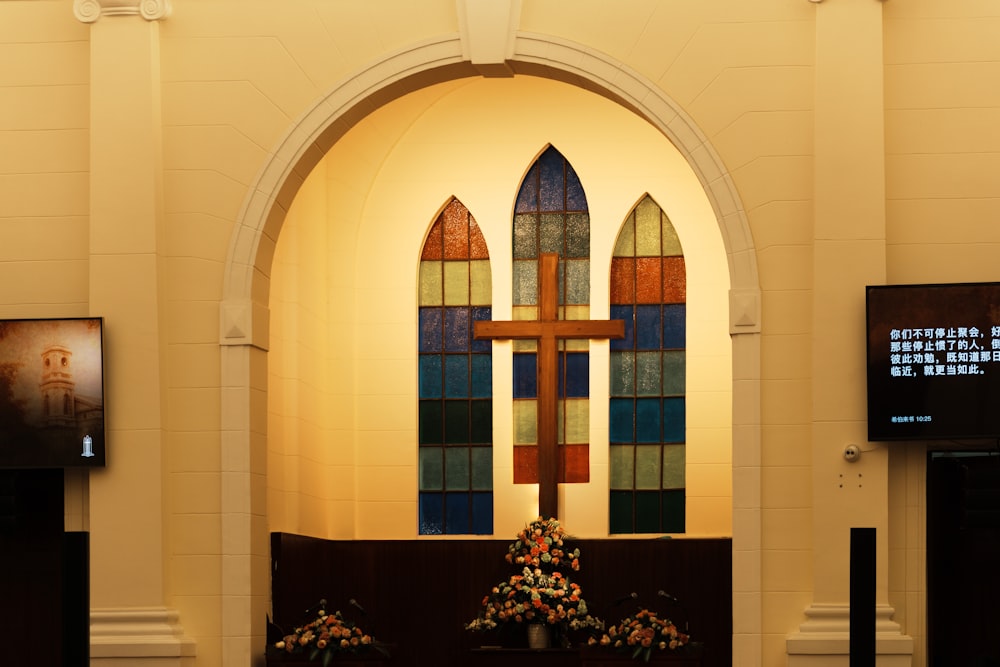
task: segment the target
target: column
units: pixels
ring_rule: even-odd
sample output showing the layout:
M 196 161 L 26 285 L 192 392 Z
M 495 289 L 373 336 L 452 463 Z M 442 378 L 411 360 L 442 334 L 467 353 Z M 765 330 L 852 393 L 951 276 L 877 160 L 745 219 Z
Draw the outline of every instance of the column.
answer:
M 866 414 L 865 285 L 885 282 L 885 183 L 883 84 L 882 5 L 876 0 L 814 0 L 816 15 L 813 277 L 812 400 L 813 603 L 804 610 L 807 619 L 787 641 L 788 665 L 849 665 L 850 528 L 871 526 L 877 530 L 876 600 L 878 665 L 910 666 L 913 640 L 901 634 L 888 601 L 888 453 L 884 446 L 867 442 Z M 859 459 L 850 463 L 843 454 L 850 444 L 863 450 Z
M 108 410 L 108 467 L 91 473 L 89 505 L 91 537 L 91 666 L 182 665 L 194 652 L 194 643 L 184 635 L 176 612 L 164 606 L 165 575 L 164 422 L 164 374 L 166 347 L 159 266 L 162 238 L 161 141 L 158 21 L 169 12 L 164 0 L 74 0 L 74 15 L 90 26 L 90 312 L 105 318 L 105 343 L 109 351 L 106 380 L 106 403 Z

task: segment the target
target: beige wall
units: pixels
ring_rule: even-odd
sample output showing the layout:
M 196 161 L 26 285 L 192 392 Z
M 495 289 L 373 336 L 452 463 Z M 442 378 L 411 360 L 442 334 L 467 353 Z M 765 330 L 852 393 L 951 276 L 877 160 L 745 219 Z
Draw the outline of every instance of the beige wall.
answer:
M 372 436 L 370 406 L 349 414 L 319 411 L 304 388 L 323 387 L 316 400 L 359 395 L 373 366 L 415 373 L 407 357 L 382 365 L 368 350 L 359 286 L 371 284 L 352 257 L 371 258 L 372 232 L 388 227 L 401 231 L 396 258 L 412 268 L 420 236 L 447 195 L 458 194 L 486 227 L 493 257 L 502 256 L 509 197 L 491 198 L 440 168 L 432 188 L 404 184 L 399 174 L 420 155 L 417 139 L 437 140 L 462 94 L 488 98 L 488 86 L 521 85 L 522 80 L 448 84 L 371 115 L 378 105 L 424 83 L 403 81 L 408 54 L 420 52 L 415 71 L 426 71 L 432 50 L 446 63 L 461 61 L 458 35 L 463 28 L 454 0 L 355 3 L 297 0 L 276 4 L 219 0 L 174 0 L 170 17 L 149 23 L 137 16 L 103 16 L 92 26 L 74 20 L 70 0 L 12 1 L 0 4 L 0 316 L 107 315 L 109 357 L 119 404 L 150 392 L 141 419 L 112 408 L 109 470 L 68 482 L 67 526 L 94 530 L 98 544 L 114 546 L 106 509 L 114 505 L 143 558 L 119 541 L 91 573 L 95 599 L 113 601 L 113 615 L 162 638 L 178 629 L 197 645 L 196 665 L 247 665 L 266 603 L 258 581 L 266 578 L 266 521 L 337 535 L 362 535 L 381 503 L 412 503 L 411 463 L 387 471 L 358 455 Z M 648 90 L 640 101 L 655 125 L 669 126 L 673 103 L 698 130 L 674 138 L 699 177 L 721 168 L 721 176 L 705 183 L 729 253 L 730 277 L 747 261 L 760 286 L 759 357 L 734 355 L 739 427 L 734 433 L 733 470 L 734 539 L 748 545 L 735 568 L 739 665 L 786 665 L 787 637 L 802 628 L 810 604 L 839 602 L 843 573 L 813 552 L 825 529 L 816 518 L 838 498 L 815 483 L 839 472 L 844 433 L 856 432 L 863 381 L 856 373 L 831 382 L 816 359 L 816 288 L 831 288 L 824 235 L 836 207 L 826 203 L 838 191 L 885 203 L 873 236 L 854 218 L 847 241 L 885 243 L 884 255 L 866 256 L 864 269 L 894 282 L 996 280 L 997 141 L 996 40 L 1000 11 L 988 1 L 718 0 L 701 3 L 628 2 L 523 0 L 516 22 L 521 66 L 549 63 L 548 73 L 610 91 Z M 901 632 L 915 639 L 913 665 L 924 665 L 923 444 L 901 447 L 867 444 L 863 461 L 879 462 L 875 485 L 888 535 L 885 596 Z M 163 117 L 149 110 L 154 129 L 126 128 L 162 145 L 162 165 L 113 137 L 118 94 L 95 85 L 115 80 L 116 62 L 132 60 L 134 40 L 148 38 L 160 57 L 153 83 Z M 885 91 L 866 90 L 864 112 L 816 94 L 830 89 L 827 75 L 846 59 L 826 37 L 844 12 L 878 22 L 861 66 L 882 73 Z M 567 128 L 539 128 L 523 145 L 506 147 L 496 173 L 510 188 L 545 141 L 565 148 L 587 184 L 608 151 Z M 151 215 L 131 216 L 99 207 L 127 164 L 162 175 L 162 193 L 133 194 Z M 882 155 L 867 186 L 849 166 L 834 171 L 836 147 L 857 141 L 853 112 L 867 129 L 884 121 L 884 149 L 868 142 L 862 152 Z M 112 259 L 96 230 L 149 237 L 142 280 Z M 604 197 L 588 187 L 609 217 L 598 229 L 609 237 L 637 192 Z M 131 466 L 151 471 L 153 509 L 124 493 Z M 400 328 L 413 332 L 412 289 L 375 285 L 401 311 Z M 390 438 L 399 453 L 408 450 L 406 415 L 413 412 L 412 388 L 394 397 L 403 413 Z M 153 302 L 158 319 L 153 329 L 121 304 L 126 297 Z M 143 653 L 142 643 L 107 629 L 105 651 Z M 405 186 L 412 209 L 404 222 L 384 196 Z M 263 437 L 265 388 L 281 405 L 267 441 Z M 326 514 L 308 517 L 293 489 L 322 499 Z M 295 312 L 278 304 L 305 296 L 342 305 L 323 313 L 304 300 Z M 330 147 L 334 152 L 292 206 L 297 185 Z M 741 219 L 752 233 L 750 258 L 733 253 Z M 829 391 L 839 412 L 819 420 L 812 399 Z M 349 445 L 335 457 L 308 444 L 329 438 Z M 705 488 L 722 489 L 727 474 L 713 460 Z M 268 344 L 263 305 L 283 309 Z M 625 132 L 633 121 L 584 94 Z M 408 491 L 397 498 L 371 496 L 393 479 Z M 319 209 L 338 235 L 303 224 Z M 343 125 L 324 134 L 306 121 L 323 115 Z M 134 589 L 113 589 L 121 573 L 151 583 Z M 321 270 L 318 255 L 335 258 L 349 246 L 358 252 Z M 556 63 L 551 55 L 569 44 L 578 60 Z M 281 456 L 265 478 L 265 446 Z M 852 292 L 837 303 L 854 312 L 861 299 Z M 343 304 L 350 304 L 354 327 L 342 328 Z M 414 110 L 430 110 L 428 118 L 401 124 Z M 270 380 L 259 348 L 272 347 Z M 129 610 L 162 608 L 151 621 Z M 846 542 L 835 539 L 831 554 L 846 553 Z M 393 62 L 386 79 L 373 65 Z M 394 531 L 413 531 L 408 517 Z M 451 78 L 445 69 L 426 83 Z M 673 197 L 653 195 L 667 209 Z M 730 184 L 739 198 L 725 203 Z

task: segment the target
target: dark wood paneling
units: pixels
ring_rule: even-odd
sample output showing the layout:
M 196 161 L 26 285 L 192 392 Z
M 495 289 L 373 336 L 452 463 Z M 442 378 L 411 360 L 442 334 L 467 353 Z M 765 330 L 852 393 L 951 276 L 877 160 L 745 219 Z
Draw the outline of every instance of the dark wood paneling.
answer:
M 509 540 L 331 541 L 281 533 L 272 534 L 272 607 L 274 623 L 288 631 L 307 618 L 303 614 L 322 598 L 328 599 L 328 610 L 339 610 L 376 638 L 393 645 L 391 664 L 434 667 L 471 664 L 472 650 L 482 645 L 519 646 L 519 637 L 482 635 L 464 631 L 463 625 L 475 617 L 484 594 L 514 571 L 504 560 Z M 570 575 L 581 587 L 592 612 L 610 624 L 635 611 L 637 605 L 647 606 L 674 620 L 682 629 L 687 625 L 694 640 L 704 644 L 703 664 L 707 667 L 730 665 L 732 627 L 731 578 L 731 539 L 670 539 L 610 540 L 572 540 L 568 546 L 581 548 L 581 570 Z M 364 615 L 348 603 L 353 598 L 365 609 Z M 634 591 L 638 598 L 616 603 Z M 677 601 L 657 595 L 662 590 Z

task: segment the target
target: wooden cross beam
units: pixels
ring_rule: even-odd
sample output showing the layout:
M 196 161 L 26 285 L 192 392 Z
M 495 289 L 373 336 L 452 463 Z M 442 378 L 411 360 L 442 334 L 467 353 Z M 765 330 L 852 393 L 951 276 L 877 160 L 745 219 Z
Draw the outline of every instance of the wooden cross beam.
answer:
M 539 515 L 548 518 L 558 518 L 558 451 L 557 447 L 558 419 L 558 354 L 557 341 L 561 339 L 607 339 L 624 337 L 624 320 L 558 320 L 558 254 L 545 252 L 539 259 L 539 316 L 538 320 L 504 321 L 475 321 L 473 334 L 476 339 L 533 339 L 538 341 L 537 363 L 538 419 Z

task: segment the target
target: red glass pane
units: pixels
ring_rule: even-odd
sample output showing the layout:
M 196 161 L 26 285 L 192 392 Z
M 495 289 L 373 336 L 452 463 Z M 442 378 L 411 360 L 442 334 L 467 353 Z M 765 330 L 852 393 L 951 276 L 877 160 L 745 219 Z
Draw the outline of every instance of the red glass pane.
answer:
M 635 291 L 635 260 L 631 258 L 614 257 L 612 260 L 611 269 L 610 300 L 612 304 L 629 304 L 634 303 Z
M 443 243 L 442 238 L 443 228 L 440 215 L 433 225 L 429 233 L 424 245 L 421 257 L 422 260 L 438 260 L 442 259 L 442 255 Z
M 525 484 L 538 483 L 538 447 L 534 445 L 513 446 L 513 482 L 516 484 Z
M 469 229 L 470 243 L 469 247 L 470 259 L 488 259 L 489 255 L 487 245 L 484 237 L 474 218 L 470 216 L 469 221 Z
M 559 446 L 558 469 L 559 482 L 564 483 L 586 483 L 590 481 L 589 472 L 589 444 L 571 444 Z
M 683 257 L 665 257 L 663 260 L 663 303 L 686 303 L 686 272 L 685 261 Z
M 469 259 L 469 211 L 457 200 L 453 200 L 444 210 L 441 217 L 444 223 L 444 259 Z
M 661 290 L 662 280 L 661 257 L 644 257 L 636 259 L 636 303 L 661 303 Z

